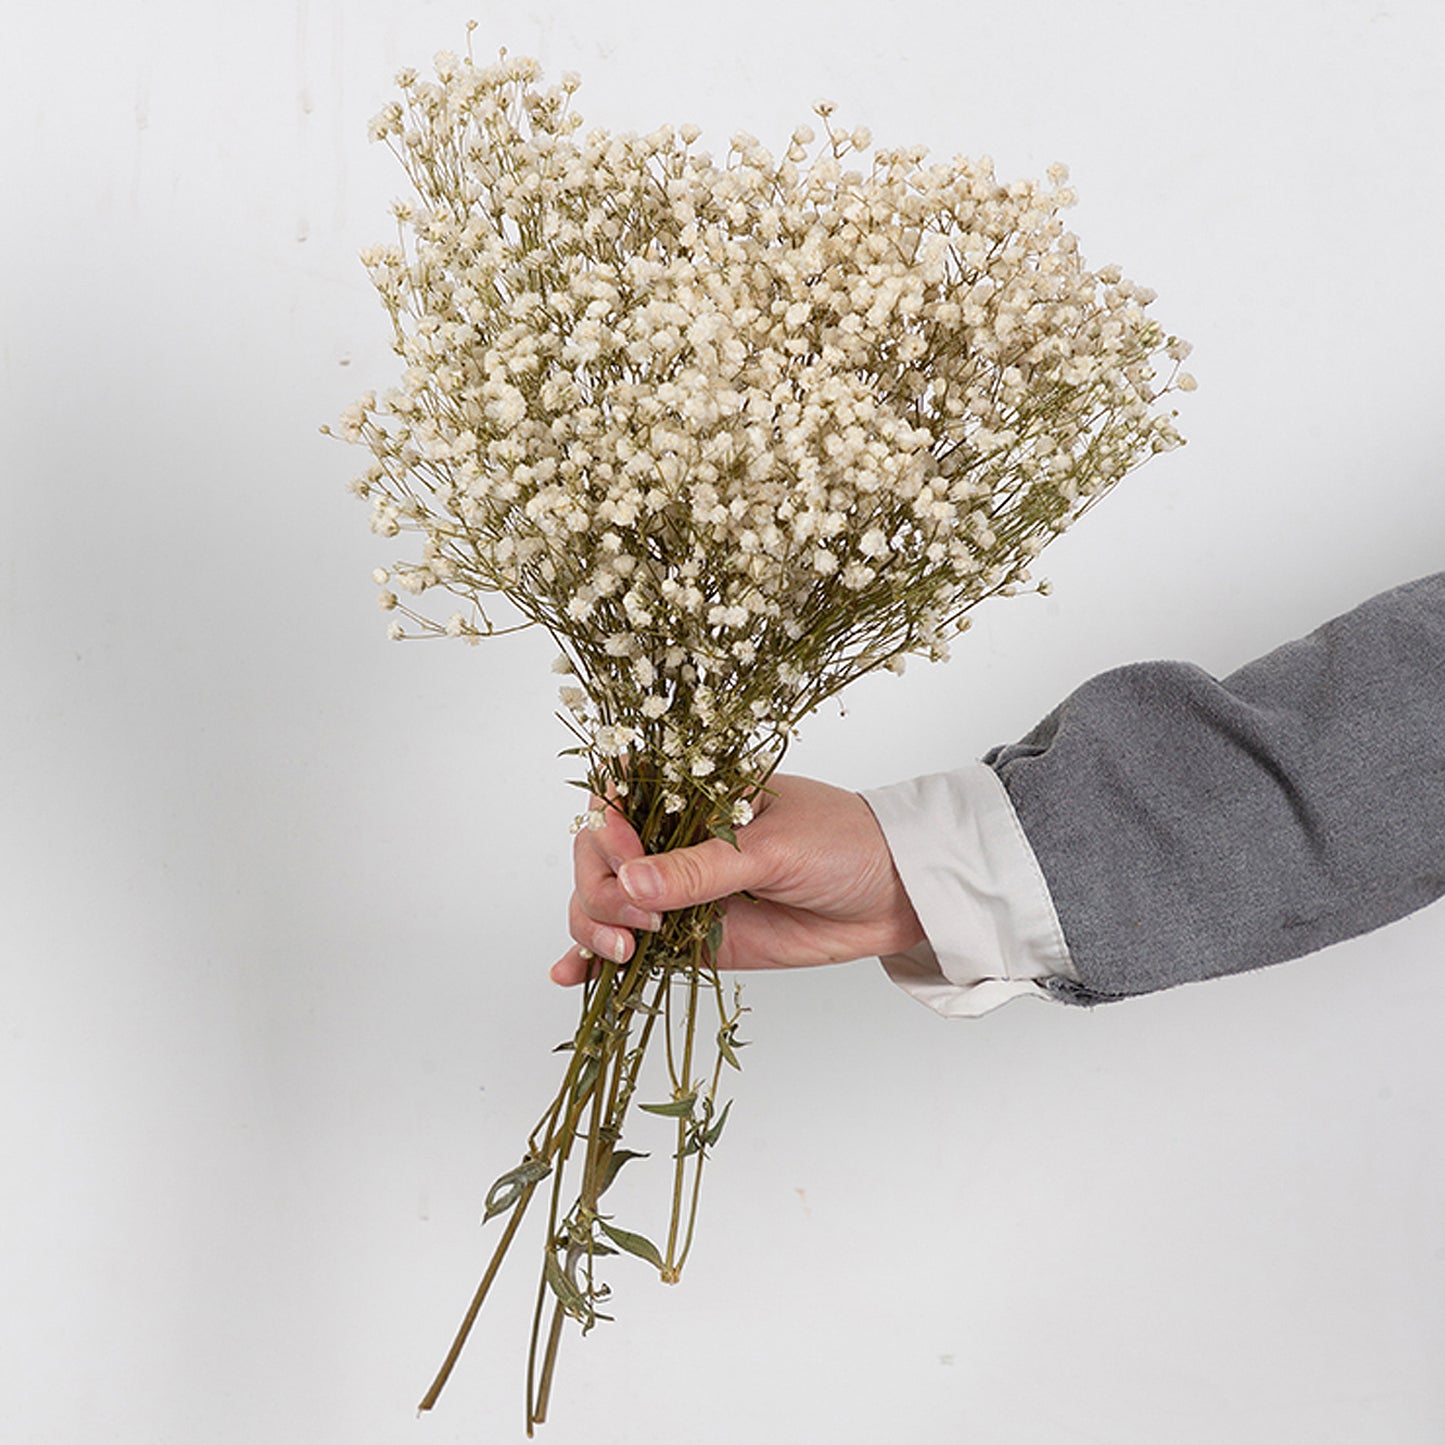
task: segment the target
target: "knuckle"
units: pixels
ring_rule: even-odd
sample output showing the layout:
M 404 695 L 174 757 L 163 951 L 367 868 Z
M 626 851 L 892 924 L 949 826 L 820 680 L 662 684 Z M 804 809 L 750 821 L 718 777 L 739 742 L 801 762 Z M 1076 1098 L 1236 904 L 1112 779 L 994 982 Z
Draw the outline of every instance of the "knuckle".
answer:
M 670 857 L 672 877 L 669 893 L 693 900 L 704 889 L 705 881 L 704 870 L 695 855 L 688 851 L 680 851 Z

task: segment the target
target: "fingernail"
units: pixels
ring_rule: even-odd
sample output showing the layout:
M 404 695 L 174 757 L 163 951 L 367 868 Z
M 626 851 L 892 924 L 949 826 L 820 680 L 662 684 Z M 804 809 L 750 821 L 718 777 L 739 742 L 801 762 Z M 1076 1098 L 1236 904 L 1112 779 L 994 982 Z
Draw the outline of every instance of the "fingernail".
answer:
M 662 878 L 655 866 L 644 860 L 633 860 L 624 864 L 617 875 L 623 889 L 635 903 L 646 905 L 661 897 L 663 889 Z
M 627 936 L 613 929 L 598 929 L 596 937 L 597 951 L 605 957 L 618 963 L 624 962 L 628 944 Z

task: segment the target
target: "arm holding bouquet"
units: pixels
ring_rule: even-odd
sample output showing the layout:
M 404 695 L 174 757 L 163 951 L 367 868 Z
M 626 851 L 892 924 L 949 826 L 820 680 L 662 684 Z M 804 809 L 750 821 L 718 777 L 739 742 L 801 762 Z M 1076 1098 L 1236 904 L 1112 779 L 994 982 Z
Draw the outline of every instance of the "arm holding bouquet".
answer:
M 409 538 L 406 552 L 373 572 L 391 637 L 481 640 L 530 626 L 551 640 L 578 782 L 595 800 L 578 824 L 576 939 L 553 976 L 580 985 L 576 1032 L 559 1046 L 559 1088 L 484 1201 L 496 1244 L 422 1409 L 435 1403 L 534 1199 L 542 1253 L 526 1353 L 526 1430 L 544 1422 L 566 1322 L 584 1334 L 613 1315 L 613 1271 L 645 1267 L 674 1283 L 692 1248 L 702 1172 L 727 1124 L 743 1006 L 717 970 L 881 955 L 898 980 L 945 1013 L 975 1013 L 1021 991 L 1089 1003 L 1300 954 L 1418 908 L 1445 889 L 1441 579 L 1427 579 L 1224 681 L 1172 663 L 1127 668 L 1088 683 L 1028 737 L 967 770 L 857 796 L 777 771 L 800 722 L 859 678 L 917 655 L 942 660 L 980 602 L 1047 586 L 1031 573 L 1042 550 L 1143 462 L 1182 443 L 1171 401 L 1191 389 L 1186 343 L 1152 318 L 1153 292 L 1110 264 L 1091 269 L 1063 216 L 1077 199 L 1061 164 L 1040 180 L 1000 178 L 988 157 L 931 158 L 924 145 L 880 146 L 823 100 L 776 152 L 741 129 L 716 155 L 691 123 L 639 133 L 582 125 L 574 75 L 548 86 L 536 61 L 506 54 L 483 65 L 442 51 L 432 80 L 407 68 L 370 130 L 405 170 L 411 191 L 393 205 L 397 237 L 362 254 L 392 326 L 399 376 L 346 408 L 337 431 L 369 454 L 353 484 L 380 538 Z M 666 1186 L 634 1230 L 609 1191 L 622 1168 Z
M 1294 958 L 1407 915 L 1445 893 L 1445 572 L 1391 590 L 1219 681 L 1187 664 L 1154 661 L 1092 678 L 1023 739 L 958 772 L 911 780 L 860 796 L 788 777 L 732 847 L 718 841 L 642 863 L 640 846 L 620 819 L 579 840 L 572 935 L 596 953 L 631 942 L 618 928 L 647 927 L 652 911 L 749 891 L 728 904 L 720 963 L 732 967 L 783 966 L 879 955 L 897 982 L 947 1016 L 971 1015 L 1024 992 L 1089 1004 Z M 579 982 L 587 965 L 575 947 L 553 970 L 558 982 Z M 648 894 L 638 885 L 651 875 L 661 886 Z

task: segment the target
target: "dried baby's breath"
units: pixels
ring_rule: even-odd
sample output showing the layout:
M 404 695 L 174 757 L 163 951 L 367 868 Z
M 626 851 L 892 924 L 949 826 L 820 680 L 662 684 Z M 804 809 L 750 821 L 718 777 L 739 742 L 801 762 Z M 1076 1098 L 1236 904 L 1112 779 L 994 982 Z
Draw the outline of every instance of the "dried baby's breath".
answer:
M 627 135 L 586 128 L 572 107 L 576 77 L 547 88 L 536 61 L 503 55 L 495 65 L 439 54 L 434 82 L 406 71 L 370 130 L 403 164 L 415 194 L 394 206 L 399 238 L 362 256 L 394 325 L 400 380 L 350 407 L 338 430 L 373 456 L 353 490 L 369 501 L 376 533 L 419 537 L 414 557 L 377 573 L 393 636 L 450 635 L 471 642 L 514 626 L 541 626 L 561 648 L 562 702 L 593 799 L 581 827 L 619 806 L 653 852 L 743 827 L 801 718 L 860 675 L 917 654 L 940 659 L 979 601 L 1028 587 L 1035 556 L 1136 464 L 1181 442 L 1162 397 L 1194 385 L 1178 368 L 1188 348 L 1148 317 L 1152 294 L 1111 267 L 1089 271 L 1060 215 L 1075 200 L 1061 165 L 1042 183 L 999 180 L 989 159 L 931 162 L 921 146 L 873 150 L 867 129 L 840 129 L 831 102 L 814 105 L 822 135 L 800 124 L 780 159 L 743 132 L 714 160 L 691 125 Z M 562 1319 L 603 1319 L 600 1260 L 621 1250 L 675 1280 L 691 1245 L 701 1165 L 722 1131 L 721 1068 L 736 1061 L 738 1006 L 725 997 L 713 966 L 721 915 L 716 905 L 670 916 L 625 965 L 604 964 L 587 989 L 563 1084 L 516 1167 L 493 1187 L 486 1213 L 510 1213 L 503 1240 L 427 1405 L 432 1404 L 532 1194 L 549 1177 L 552 1203 L 529 1375 L 528 1426 L 543 1419 Z M 665 1040 L 665 1098 L 638 1107 L 674 1123 L 673 1197 L 661 1246 L 612 1222 L 599 1200 L 633 1154 L 618 1142 L 649 1045 Z M 439 623 L 424 606 L 435 591 L 465 603 Z M 514 621 L 498 626 L 483 604 L 500 596 Z M 713 997 L 718 1021 L 703 1030 L 698 1002 Z

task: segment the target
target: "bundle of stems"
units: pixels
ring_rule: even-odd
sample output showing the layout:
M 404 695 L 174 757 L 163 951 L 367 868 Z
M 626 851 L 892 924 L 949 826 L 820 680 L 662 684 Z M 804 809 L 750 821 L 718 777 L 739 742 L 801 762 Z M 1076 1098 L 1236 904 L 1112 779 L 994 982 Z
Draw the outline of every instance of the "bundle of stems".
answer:
M 542 1263 L 530 1335 L 526 1385 L 527 1433 L 545 1422 L 564 1320 L 571 1317 L 585 1333 L 606 1316 L 600 1308 L 611 1292 L 597 1270 L 601 1258 L 626 1253 L 651 1264 L 664 1282 L 677 1282 L 693 1243 L 704 1163 L 725 1125 L 731 1102 L 718 1104 L 723 1068 L 739 1068 L 737 1027 L 743 1010 L 737 991 L 729 1002 L 714 962 L 721 930 L 721 905 L 709 904 L 670 913 L 656 932 L 644 933 L 628 964 L 601 961 L 583 988 L 580 1020 L 565 1050 L 569 1061 L 556 1095 L 532 1131 L 521 1162 L 494 1182 L 486 1198 L 485 1219 L 506 1216 L 504 1228 L 441 1368 L 419 1407 L 426 1411 L 436 1404 L 534 1196 L 545 1183 L 549 1204 Z M 662 1244 L 612 1223 L 602 1199 L 626 1163 L 644 1156 L 622 1146 L 623 1133 L 653 1036 L 660 1030 L 669 1097 L 635 1107 L 675 1122 L 670 1206 Z M 694 844 L 715 833 L 706 798 L 678 818 L 662 814 L 659 795 L 643 785 L 632 790 L 631 820 L 655 851 Z M 709 1004 L 715 1009 L 715 1024 L 702 1024 Z

